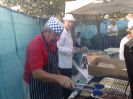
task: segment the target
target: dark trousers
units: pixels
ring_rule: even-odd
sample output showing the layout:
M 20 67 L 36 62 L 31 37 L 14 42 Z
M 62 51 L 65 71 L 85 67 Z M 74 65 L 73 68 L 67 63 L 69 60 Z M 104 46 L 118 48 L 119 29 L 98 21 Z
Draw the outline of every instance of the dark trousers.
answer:
M 71 78 L 72 70 L 73 69 L 64 69 L 60 68 L 59 71 L 60 69 L 60 74 Z M 64 99 L 68 99 L 68 98 L 70 95 L 72 91 L 73 90 L 69 89 L 62 87 L 62 92 Z
M 118 46 L 117 41 L 117 36 L 108 36 L 109 47 L 117 47 Z

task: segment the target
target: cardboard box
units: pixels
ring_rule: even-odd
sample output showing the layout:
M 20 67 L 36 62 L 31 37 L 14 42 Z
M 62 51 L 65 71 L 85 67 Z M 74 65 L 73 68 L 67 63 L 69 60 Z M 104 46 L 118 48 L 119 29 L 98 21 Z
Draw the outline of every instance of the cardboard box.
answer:
M 127 77 L 127 72 L 126 68 L 125 61 L 117 59 L 112 59 L 108 57 L 97 55 L 94 54 L 90 55 L 91 54 L 87 55 L 87 60 L 89 65 L 88 67 L 88 71 L 90 75 L 97 76 L 107 76 L 122 77 L 126 77 L 127 79 L 128 75 Z

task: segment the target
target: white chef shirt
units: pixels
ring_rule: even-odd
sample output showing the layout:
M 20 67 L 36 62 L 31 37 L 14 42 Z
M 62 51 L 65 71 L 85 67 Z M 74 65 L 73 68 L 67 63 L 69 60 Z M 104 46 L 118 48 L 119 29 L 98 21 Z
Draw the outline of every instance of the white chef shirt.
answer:
M 126 36 L 121 40 L 120 44 L 119 55 L 119 59 L 124 60 L 125 60 L 124 55 L 124 46 L 130 39 Z
M 67 31 L 66 31 L 65 27 L 61 35 L 59 40 L 57 42 L 58 51 L 59 57 L 59 67 L 63 69 L 68 69 L 72 68 L 72 61 L 73 53 L 72 55 L 73 47 L 73 41 L 71 35 L 71 33 Z
M 118 30 L 117 25 L 113 26 L 112 24 L 110 25 L 109 25 L 107 30 L 108 34 L 106 35 L 111 36 L 117 36 L 118 32 L 117 34 Z M 111 30 L 112 30 L 112 31 L 111 32 Z

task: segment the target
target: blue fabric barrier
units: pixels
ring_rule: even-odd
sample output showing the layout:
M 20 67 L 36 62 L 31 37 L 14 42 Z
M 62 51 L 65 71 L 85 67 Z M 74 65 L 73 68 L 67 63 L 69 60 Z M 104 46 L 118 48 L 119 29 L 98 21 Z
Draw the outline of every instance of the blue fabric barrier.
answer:
M 22 14 L 11 10 L 4 7 L 0 6 L 0 99 L 23 99 L 24 94 L 23 89 L 23 84 L 22 80 L 24 69 L 25 58 L 25 54 L 26 48 L 28 44 L 34 36 L 38 34 L 41 30 L 46 20 L 40 19 Z

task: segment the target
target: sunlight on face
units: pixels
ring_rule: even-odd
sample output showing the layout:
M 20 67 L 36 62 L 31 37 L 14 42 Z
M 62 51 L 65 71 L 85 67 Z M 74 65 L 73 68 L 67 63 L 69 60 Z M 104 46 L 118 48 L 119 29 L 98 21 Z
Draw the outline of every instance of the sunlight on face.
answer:
M 74 24 L 74 21 L 70 21 L 66 20 L 64 22 L 64 27 L 69 30 L 71 29 Z

